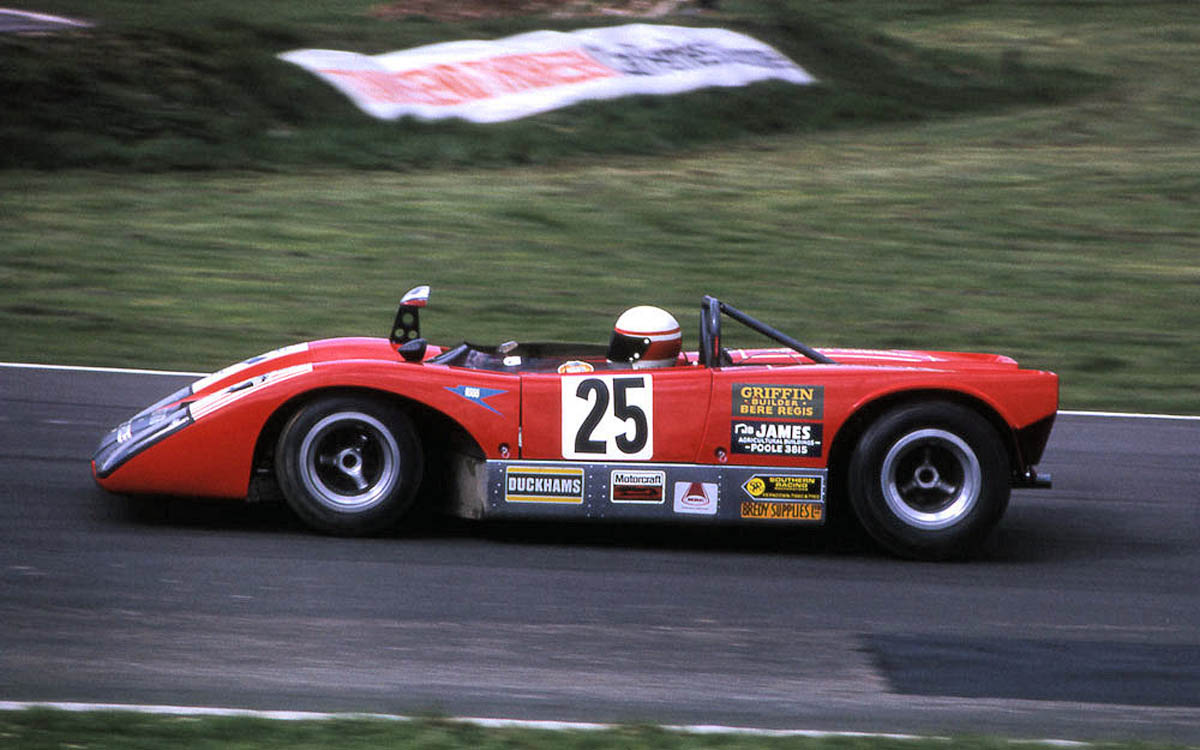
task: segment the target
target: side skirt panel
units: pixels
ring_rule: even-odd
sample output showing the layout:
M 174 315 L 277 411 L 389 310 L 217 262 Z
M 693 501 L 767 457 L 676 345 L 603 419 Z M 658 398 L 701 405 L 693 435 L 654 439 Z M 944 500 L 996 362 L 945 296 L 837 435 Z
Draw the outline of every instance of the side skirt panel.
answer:
M 824 523 L 827 474 L 825 469 L 793 469 L 777 467 L 719 466 L 689 464 L 577 463 L 546 461 L 490 460 L 485 462 L 486 481 L 483 516 L 493 518 L 545 518 L 569 520 L 666 521 L 724 523 L 778 522 L 820 525 Z

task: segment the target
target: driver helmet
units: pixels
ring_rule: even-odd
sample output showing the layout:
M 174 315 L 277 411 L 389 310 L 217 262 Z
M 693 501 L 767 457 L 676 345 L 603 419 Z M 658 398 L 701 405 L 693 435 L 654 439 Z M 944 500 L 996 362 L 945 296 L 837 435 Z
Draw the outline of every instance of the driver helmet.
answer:
M 677 320 L 668 312 L 655 306 L 637 306 L 624 311 L 617 320 L 610 341 L 607 359 L 612 362 L 629 363 L 636 369 L 667 367 L 675 365 L 681 350 L 681 330 Z

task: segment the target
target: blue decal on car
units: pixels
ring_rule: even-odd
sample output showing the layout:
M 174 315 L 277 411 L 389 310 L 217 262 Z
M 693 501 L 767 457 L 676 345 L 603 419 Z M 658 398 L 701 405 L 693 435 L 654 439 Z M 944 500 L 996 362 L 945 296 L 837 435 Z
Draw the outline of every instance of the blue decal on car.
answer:
M 475 386 L 460 385 L 455 387 L 451 387 L 447 386 L 446 389 L 497 414 L 502 414 L 496 409 L 486 402 L 487 398 L 505 393 L 507 392 L 502 389 L 494 389 Z

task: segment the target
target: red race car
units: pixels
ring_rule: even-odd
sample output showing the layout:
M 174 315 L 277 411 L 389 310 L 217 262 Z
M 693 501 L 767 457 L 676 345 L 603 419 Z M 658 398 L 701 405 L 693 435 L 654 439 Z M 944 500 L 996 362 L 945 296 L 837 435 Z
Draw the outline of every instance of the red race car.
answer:
M 621 314 L 607 344 L 510 343 L 437 347 L 419 336 L 419 314 L 429 299 L 429 287 L 418 287 L 404 296 L 389 338 L 334 338 L 286 347 L 219 371 L 157 402 L 107 434 L 93 457 L 93 473 L 110 492 L 257 499 L 279 494 L 312 528 L 332 534 L 367 535 L 393 530 L 419 502 L 468 518 L 524 518 L 731 523 L 824 524 L 831 508 L 848 506 L 878 543 L 902 556 L 934 559 L 968 554 L 1001 519 L 1013 487 L 1048 487 L 1049 478 L 1035 471 L 1057 414 L 1058 382 L 1054 373 L 1019 369 L 1011 358 L 988 354 L 812 348 L 710 296 L 701 305 L 698 352 L 682 352 L 680 327 L 667 311 L 643 305 Z M 774 341 L 770 348 L 732 350 L 722 346 L 722 323 L 728 318 Z

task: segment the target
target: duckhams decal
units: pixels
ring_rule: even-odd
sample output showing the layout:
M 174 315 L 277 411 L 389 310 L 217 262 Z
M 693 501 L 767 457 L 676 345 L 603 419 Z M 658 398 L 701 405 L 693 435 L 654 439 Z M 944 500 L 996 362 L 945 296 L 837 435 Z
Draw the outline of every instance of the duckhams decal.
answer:
M 584 472 L 583 468 L 526 466 L 510 466 L 505 469 L 504 498 L 506 502 L 582 504 L 584 500 Z

